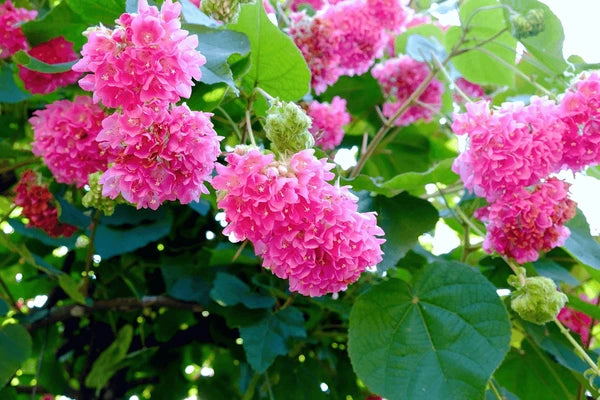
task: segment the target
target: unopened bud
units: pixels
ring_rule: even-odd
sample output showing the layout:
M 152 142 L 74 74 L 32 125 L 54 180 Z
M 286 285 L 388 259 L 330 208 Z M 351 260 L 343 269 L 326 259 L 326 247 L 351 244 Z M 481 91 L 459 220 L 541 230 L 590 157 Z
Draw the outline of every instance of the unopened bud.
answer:
M 239 15 L 241 8 L 241 4 L 248 1 L 232 0 L 202 0 L 200 7 L 201 11 L 208 15 L 209 15 L 216 19 L 225 23 L 235 23 Z
M 531 9 L 524 15 L 519 14 L 511 17 L 510 19 L 512 24 L 512 32 L 515 37 L 519 39 L 535 36 L 540 33 L 545 29 L 544 14 L 544 10 L 540 9 Z
M 518 313 L 520 317 L 527 321 L 535 323 L 540 325 L 553 320 L 564 306 L 567 301 L 567 296 L 557 290 L 555 283 L 551 279 L 544 277 L 530 277 L 524 278 L 524 284 L 515 276 L 513 275 L 508 278 L 508 283 L 516 288 L 511 295 L 511 308 Z
M 302 150 L 310 148 L 314 146 L 314 139 L 312 135 L 308 130 L 312 123 L 311 119 L 307 115 L 299 106 L 292 102 L 286 102 L 274 100 L 272 105 L 267 112 L 266 122 L 264 128 L 268 139 L 272 142 L 271 146 L 271 150 L 277 153 L 283 154 L 290 153 L 296 153 Z

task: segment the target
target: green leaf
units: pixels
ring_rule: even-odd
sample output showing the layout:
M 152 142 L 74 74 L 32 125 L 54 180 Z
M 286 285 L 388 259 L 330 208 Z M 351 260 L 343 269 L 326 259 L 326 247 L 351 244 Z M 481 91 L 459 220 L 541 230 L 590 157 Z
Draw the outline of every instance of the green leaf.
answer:
M 572 286 L 576 286 L 580 285 L 580 281 L 573 276 L 570 272 L 559 264 L 549 259 L 542 258 L 537 261 L 533 263 L 535 269 L 538 274 L 552 279 L 558 284 L 562 283 L 566 283 Z
M 600 270 L 600 244 L 590 235 L 590 229 L 585 217 L 582 212 L 578 209 L 576 216 L 565 224 L 570 229 L 571 233 L 569 237 L 566 241 L 563 247 L 573 256 L 583 263 L 595 269 Z
M 22 25 L 22 29 L 27 38 L 28 42 L 32 47 L 59 36 L 63 36 L 67 40 L 74 43 L 76 49 L 80 48 L 87 40 L 82 34 L 89 26 L 90 24 L 70 7 L 67 1 L 63 1 L 53 8 L 46 14 L 42 18 L 30 21 Z
M 423 24 L 409 29 L 400 35 L 397 36 L 395 40 L 395 48 L 397 54 L 407 54 L 407 45 L 408 39 L 412 36 L 416 34 L 425 37 L 433 37 L 437 39 L 440 43 L 444 43 L 444 34 L 440 27 L 432 24 Z
M 110 26 L 114 25 L 116 20 L 121 14 L 125 12 L 126 3 L 125 0 L 104 0 L 100 1 L 94 0 L 65 0 L 73 12 L 80 16 L 88 25 L 96 25 L 100 22 L 105 25 Z
M 2 317 L 6 316 L 10 308 L 8 304 L 5 300 L 1 299 L 0 300 L 0 317 Z
M 447 54 L 445 49 L 435 36 L 426 37 L 419 34 L 414 34 L 408 37 L 406 45 L 406 53 L 413 59 L 420 62 L 432 62 L 436 59 L 440 61 L 446 58 Z
M 215 28 L 220 25 L 212 18 L 203 13 L 202 11 L 189 0 L 180 0 L 182 7 L 182 18 L 185 23 L 198 25 Z M 137 12 L 137 3 L 135 8 L 135 12 Z
M 577 392 L 578 384 L 571 372 L 553 361 L 536 346 L 527 341 L 522 344 L 520 349 L 512 349 L 500 367 L 494 374 L 495 379 L 505 388 L 523 400 L 535 399 L 554 400 L 575 400 Z
M 349 338 L 349 354 L 358 376 L 370 390 L 392 400 L 399 399 L 423 400 L 438 399 L 481 399 L 490 376 L 500 363 L 508 350 L 511 335 L 508 314 L 495 289 L 480 273 L 465 265 L 454 262 L 436 262 L 419 271 L 412 286 L 396 278 L 371 288 L 357 299 L 350 315 Z
M 38 240 L 43 243 L 49 246 L 57 247 L 64 246 L 70 249 L 75 248 L 76 239 L 76 235 L 72 236 L 68 238 L 63 237 L 55 238 L 51 237 L 44 231 L 42 229 L 30 227 L 26 227 L 19 219 L 14 218 L 12 219 L 8 219 L 7 221 L 16 232 L 26 237 L 32 238 Z
M 11 68 L 9 64 L 4 63 L 3 65 L 0 65 L 0 102 L 5 103 L 13 104 L 24 100 L 32 96 L 18 87 L 15 81 L 15 77 Z
M 256 372 L 261 373 L 265 372 L 278 355 L 285 355 L 289 351 L 286 343 L 289 338 L 294 337 L 305 338 L 306 334 L 302 312 L 293 307 L 289 307 L 272 314 L 271 312 L 263 318 L 252 325 L 240 327 L 239 329 L 247 359 L 249 363 Z
M 48 64 L 33 57 L 28 54 L 22 50 L 20 50 L 13 55 L 13 61 L 22 66 L 30 70 L 35 71 L 47 73 L 60 73 L 70 71 L 72 67 L 78 60 L 63 63 L 53 64 Z
M 465 79 L 478 84 L 495 84 L 512 86 L 514 82 L 514 72 L 509 66 L 515 66 L 516 40 L 506 31 L 493 41 L 481 47 L 495 56 L 490 56 L 479 49 L 474 49 L 453 58 L 452 63 Z M 475 13 L 479 9 L 483 7 L 498 5 L 497 0 L 466 0 L 460 8 L 460 18 L 465 24 L 473 14 L 467 36 L 467 42 L 462 46 L 471 47 L 482 41 L 491 37 L 506 27 L 504 16 L 501 8 L 490 9 Z M 462 35 L 462 27 L 451 27 L 446 34 L 446 49 L 450 52 L 457 43 Z
M 383 260 L 378 266 L 378 269 L 384 271 L 393 266 L 416 244 L 420 235 L 433 229 L 439 218 L 438 212 L 432 204 L 425 200 L 411 196 L 406 193 L 403 193 L 393 198 L 377 197 L 376 202 L 379 224 L 385 232 L 385 242 L 382 249 L 384 253 Z
M 568 302 L 567 307 L 584 313 L 590 316 L 594 319 L 600 321 L 600 309 L 597 305 L 589 303 L 581 299 L 577 296 L 572 295 L 566 292 L 568 298 Z
M 185 301 L 195 302 L 204 305 L 208 305 L 209 301 L 210 282 L 212 278 L 209 274 L 210 269 L 206 268 L 204 263 L 194 263 L 195 257 L 191 257 L 189 254 L 176 257 L 164 257 L 161 261 L 161 270 L 165 283 L 168 294 L 174 298 Z
M 216 279 L 213 284 L 213 288 L 210 293 L 211 298 L 216 302 L 223 306 L 232 306 L 240 303 L 251 309 L 264 308 L 271 308 L 274 304 L 274 298 L 251 292 L 249 286 L 235 276 L 225 273 L 218 273 Z
M 219 106 L 227 91 L 227 85 L 223 83 L 212 85 L 207 85 L 199 82 L 193 90 L 190 98 L 186 100 L 186 104 L 193 110 L 209 112 L 213 110 L 218 106 Z
M 369 72 L 363 75 L 350 77 L 348 76 L 342 76 L 334 85 L 329 87 L 320 97 L 323 101 L 331 102 L 334 97 L 338 96 L 347 100 L 347 110 L 354 115 L 363 115 L 368 111 L 372 111 L 376 105 L 380 104 L 384 100 L 380 85 Z
M 85 384 L 87 387 L 101 389 L 120 368 L 120 362 L 125 359 L 133 337 L 133 329 L 131 325 L 125 325 L 118 332 L 114 342 L 100 354 L 100 355 L 95 361 L 90 372 L 86 377 Z
M 204 26 L 191 24 L 187 24 L 182 27 L 198 37 L 199 43 L 197 48 L 206 58 L 206 63 L 200 67 L 202 74 L 200 81 L 207 84 L 225 83 L 231 87 L 237 95 L 239 92 L 234 82 L 232 72 L 227 61 L 230 56 L 234 54 L 238 54 L 243 57 L 248 54 L 250 50 L 250 43 L 246 35 L 234 31 L 211 28 Z
M 87 215 L 82 212 L 76 207 L 67 201 L 61 196 L 55 194 L 55 198 L 57 201 L 59 206 L 58 209 L 58 218 L 61 222 L 75 226 L 85 230 L 90 227 L 91 222 L 91 218 Z
M 170 232 L 173 219 L 171 214 L 167 213 L 165 217 L 148 224 L 141 224 L 129 229 L 116 229 L 103 224 L 98 225 L 96 233 L 95 246 L 96 251 L 103 259 L 126 253 L 131 252 L 147 245 L 165 236 Z
M 544 30 L 535 36 L 520 39 L 520 42 L 524 45 L 528 52 L 534 56 L 555 72 L 560 74 L 567 68 L 567 64 L 564 59 L 563 54 L 564 31 L 560 21 L 548 6 L 536 0 L 500 0 L 502 4 L 509 6 L 514 10 L 524 15 L 530 10 L 535 9 L 539 9 L 543 11 L 544 25 Z M 505 14 L 508 19 L 509 15 L 507 10 Z
M 75 280 L 69 275 L 65 274 L 60 274 L 58 277 L 58 281 L 59 285 L 68 296 L 75 301 L 81 304 L 86 304 L 85 300 L 85 296 L 79 291 L 79 286 Z
M 22 325 L 13 324 L 9 324 L 0 327 L 0 387 L 4 386 L 13 375 L 19 366 L 29 358 L 31 352 L 32 344 L 31 338 L 28 332 Z
M 423 172 L 407 172 L 396 176 L 386 181 L 382 182 L 378 179 L 365 175 L 360 175 L 353 179 L 344 179 L 344 182 L 352 186 L 354 190 L 366 190 L 389 197 L 394 196 L 404 191 L 406 191 L 414 195 L 420 195 L 425 193 L 425 185 L 431 183 L 440 183 L 448 185 L 456 182 L 459 177 L 451 169 L 454 159 L 446 159 L 436 164 L 428 170 Z
M 270 21 L 263 8 L 262 2 L 258 1 L 253 4 L 247 4 L 243 6 L 237 23 L 227 26 L 233 30 L 246 34 L 250 40 L 251 50 L 251 66 L 246 76 L 252 87 L 257 86 L 263 89 L 271 95 L 286 101 L 294 101 L 300 99 L 309 91 L 310 79 L 310 72 L 301 53 L 292 40 Z

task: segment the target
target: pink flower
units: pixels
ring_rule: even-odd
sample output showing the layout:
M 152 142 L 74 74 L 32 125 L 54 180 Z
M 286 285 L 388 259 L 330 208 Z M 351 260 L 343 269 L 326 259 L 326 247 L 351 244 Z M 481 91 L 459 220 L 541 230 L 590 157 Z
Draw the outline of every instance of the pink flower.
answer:
M 22 31 L 20 25 L 25 22 L 36 18 L 37 14 L 37 10 L 28 10 L 24 8 L 17 8 L 13 5 L 11 0 L 8 0 L 0 5 L 0 59 L 8 58 L 19 50 L 26 50 L 28 46 L 26 38 Z
M 346 110 L 346 100 L 336 96 L 332 100 L 331 104 L 314 101 L 308 104 L 307 112 L 312 121 L 312 125 L 310 129 L 311 134 L 314 136 L 316 145 L 320 146 L 323 150 L 332 150 L 339 145 L 342 141 L 344 134 L 343 126 L 349 123 L 351 119 Z
M 578 171 L 588 166 L 600 164 L 600 75 L 596 72 L 580 76 L 576 83 L 565 94 L 560 103 L 560 110 L 567 127 L 563 136 L 563 156 L 561 162 L 561 167 Z
M 485 94 L 483 88 L 479 85 L 471 82 L 462 77 L 460 77 L 453 83 L 468 96 L 472 99 L 481 99 L 490 100 Z M 458 94 L 454 93 L 453 98 L 455 102 L 460 103 L 464 103 L 465 99 Z
M 302 53 L 308 64 L 312 75 L 312 86 L 317 94 L 321 93 L 338 80 L 340 76 L 351 76 L 365 73 L 372 65 L 375 59 L 381 56 L 389 38 L 388 31 L 401 32 L 411 12 L 397 0 L 346 0 L 344 1 L 331 1 L 317 12 L 314 17 L 309 17 L 304 13 L 292 13 L 289 33 Z
M 355 282 L 366 267 L 375 265 L 381 261 L 381 248 L 383 231 L 377 226 L 375 213 L 358 213 L 357 208 L 357 198 L 350 193 L 347 188 L 329 184 L 334 175 L 329 171 L 334 165 L 315 158 L 313 150 L 305 150 L 295 154 L 287 161 L 275 161 L 273 155 L 264 155 L 257 149 L 245 149 L 239 147 L 227 156 L 228 166 L 217 165 L 218 174 L 213 181 L 213 186 L 220 191 L 219 207 L 224 209 L 228 225 L 223 232 L 235 241 L 249 239 L 254 245 L 256 254 L 263 257 L 263 266 L 282 279 L 289 279 L 290 290 L 309 296 L 318 296 L 347 289 L 348 284 Z
M 180 29 L 181 25 L 179 18 L 182 6 L 169 0 L 164 1 L 160 13 L 156 7 L 148 5 L 146 0 L 140 0 L 138 14 L 122 14 L 117 21 L 117 27 L 113 30 L 100 26 L 87 31 L 88 43 L 84 45 L 82 52 L 83 58 L 72 68 L 76 72 L 91 72 L 79 81 L 80 85 L 84 90 L 93 91 L 94 102 L 102 101 L 106 107 L 131 109 L 143 104 L 158 103 L 168 104 L 177 102 L 182 97 L 189 98 L 193 84 L 192 79 L 199 80 L 201 76 L 200 67 L 207 61 L 196 49 L 198 42 L 197 35 L 188 35 L 187 31 Z
M 34 112 L 34 116 L 29 120 L 33 127 L 34 134 L 33 151 L 35 155 L 43 157 L 44 161 L 55 177 L 57 182 L 70 184 L 74 184 L 80 188 L 87 184 L 89 174 L 106 169 L 107 163 L 107 156 L 99 148 L 96 138 L 102 127 L 102 121 L 106 116 L 102 109 L 93 103 L 91 97 L 77 96 L 74 101 L 60 100 L 46 106 L 45 110 L 38 110 Z
M 589 345 L 590 341 L 590 330 L 593 328 L 592 323 L 592 318 L 586 314 L 567 307 L 563 307 L 560 311 L 557 318 L 560 322 L 572 331 L 580 335 L 581 338 L 584 345 Z M 584 294 L 579 296 L 581 300 L 583 300 L 591 304 L 597 305 L 599 299 L 597 298 L 593 300 L 589 298 Z
M 383 107 L 383 114 L 389 118 L 393 117 L 408 98 L 426 78 L 430 72 L 426 63 L 418 62 L 408 56 L 404 55 L 399 57 L 390 59 L 373 67 L 371 73 L 378 81 L 387 99 Z M 433 114 L 433 110 L 417 105 L 412 105 L 395 120 L 394 125 L 403 126 L 411 124 L 421 119 L 431 121 Z M 427 104 L 434 110 L 440 110 L 443 91 L 443 84 L 434 78 L 417 100 Z
M 58 220 L 58 212 L 54 202 L 54 197 L 47 187 L 40 184 L 38 177 L 32 170 L 28 170 L 23 173 L 19 182 L 15 188 L 16 195 L 14 201 L 15 205 L 23 207 L 22 214 L 29 219 L 28 226 L 39 228 L 45 231 L 49 236 L 54 237 L 64 236 L 68 237 L 78 230 L 76 227 L 63 223 Z
M 555 247 L 563 245 L 570 232 L 563 224 L 575 215 L 576 203 L 568 198 L 568 184 L 555 178 L 550 178 L 546 182 L 538 184 L 530 191 L 524 188 L 516 189 L 503 195 L 488 206 L 476 211 L 475 216 L 486 224 L 487 232 L 482 248 L 489 253 L 496 252 L 504 256 L 513 258 L 520 264 L 537 260 L 540 251 L 546 252 Z
M 74 71 L 50 74 L 30 70 L 22 66 L 19 66 L 19 77 L 23 80 L 25 88 L 32 93 L 37 94 L 47 94 L 59 87 L 64 87 L 76 82 L 81 74 Z M 76 60 L 78 57 L 73 48 L 73 44 L 62 37 L 57 37 L 32 48 L 29 50 L 28 54 L 48 64 L 56 64 L 68 62 Z
M 453 170 L 461 176 L 466 188 L 474 191 L 477 196 L 484 197 L 489 201 L 537 183 L 557 169 L 561 156 L 563 147 L 561 141 L 564 125 L 559 118 L 558 108 L 554 103 L 544 98 L 532 97 L 530 105 L 525 106 L 521 103 L 504 103 L 499 109 L 491 111 L 487 101 L 466 104 L 466 113 L 455 115 L 452 130 L 458 135 L 467 134 L 470 140 L 468 149 L 454 161 Z
M 201 193 L 209 193 L 204 183 L 208 183 L 217 157 L 220 153 L 219 144 L 221 137 L 217 136 L 210 119 L 211 114 L 202 112 L 190 111 L 186 105 L 174 106 L 170 109 L 142 107 L 111 115 L 102 122 L 103 128 L 97 138 L 101 148 L 109 150 L 111 164 L 99 181 L 103 186 L 103 195 L 114 199 L 120 194 L 129 202 L 136 204 L 138 208 L 147 208 L 156 209 L 165 201 L 179 200 L 183 204 L 198 200 Z

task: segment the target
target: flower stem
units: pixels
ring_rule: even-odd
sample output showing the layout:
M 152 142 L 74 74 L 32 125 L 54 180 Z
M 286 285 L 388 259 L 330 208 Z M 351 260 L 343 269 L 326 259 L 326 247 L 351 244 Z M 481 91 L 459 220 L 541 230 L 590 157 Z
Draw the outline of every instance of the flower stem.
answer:
M 568 329 L 556 318 L 554 318 L 554 322 L 558 327 L 563 335 L 568 339 L 575 349 L 575 350 L 590 367 L 595 375 L 600 377 L 600 369 L 596 363 L 591 359 L 587 353 L 577 341 L 570 333 Z

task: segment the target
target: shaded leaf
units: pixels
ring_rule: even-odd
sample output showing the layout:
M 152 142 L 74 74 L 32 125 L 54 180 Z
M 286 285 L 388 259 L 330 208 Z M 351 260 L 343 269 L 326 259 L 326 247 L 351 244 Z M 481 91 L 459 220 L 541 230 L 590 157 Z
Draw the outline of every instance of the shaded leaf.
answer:
M 565 224 L 571 232 L 563 247 L 573 256 L 583 263 L 595 269 L 600 270 L 600 244 L 590 235 L 590 229 L 585 217 L 582 212 L 578 209 L 576 216 Z
M 114 342 L 100 354 L 93 364 L 91 370 L 85 380 L 86 387 L 101 389 L 110 379 L 121 367 L 120 362 L 125 359 L 133 337 L 133 329 L 131 325 L 125 325 L 118 332 Z
M 31 352 L 32 344 L 31 338 L 28 332 L 23 326 L 15 324 L 9 324 L 0 327 L 0 387 L 4 386 L 13 375 L 19 366 L 29 358 Z
M 251 309 L 262 308 L 271 308 L 275 302 L 273 298 L 268 296 L 264 296 L 250 291 L 250 287 L 242 281 L 230 274 L 220 272 L 213 283 L 213 287 L 210 293 L 211 298 L 216 302 L 223 306 L 232 306 L 240 303 Z

